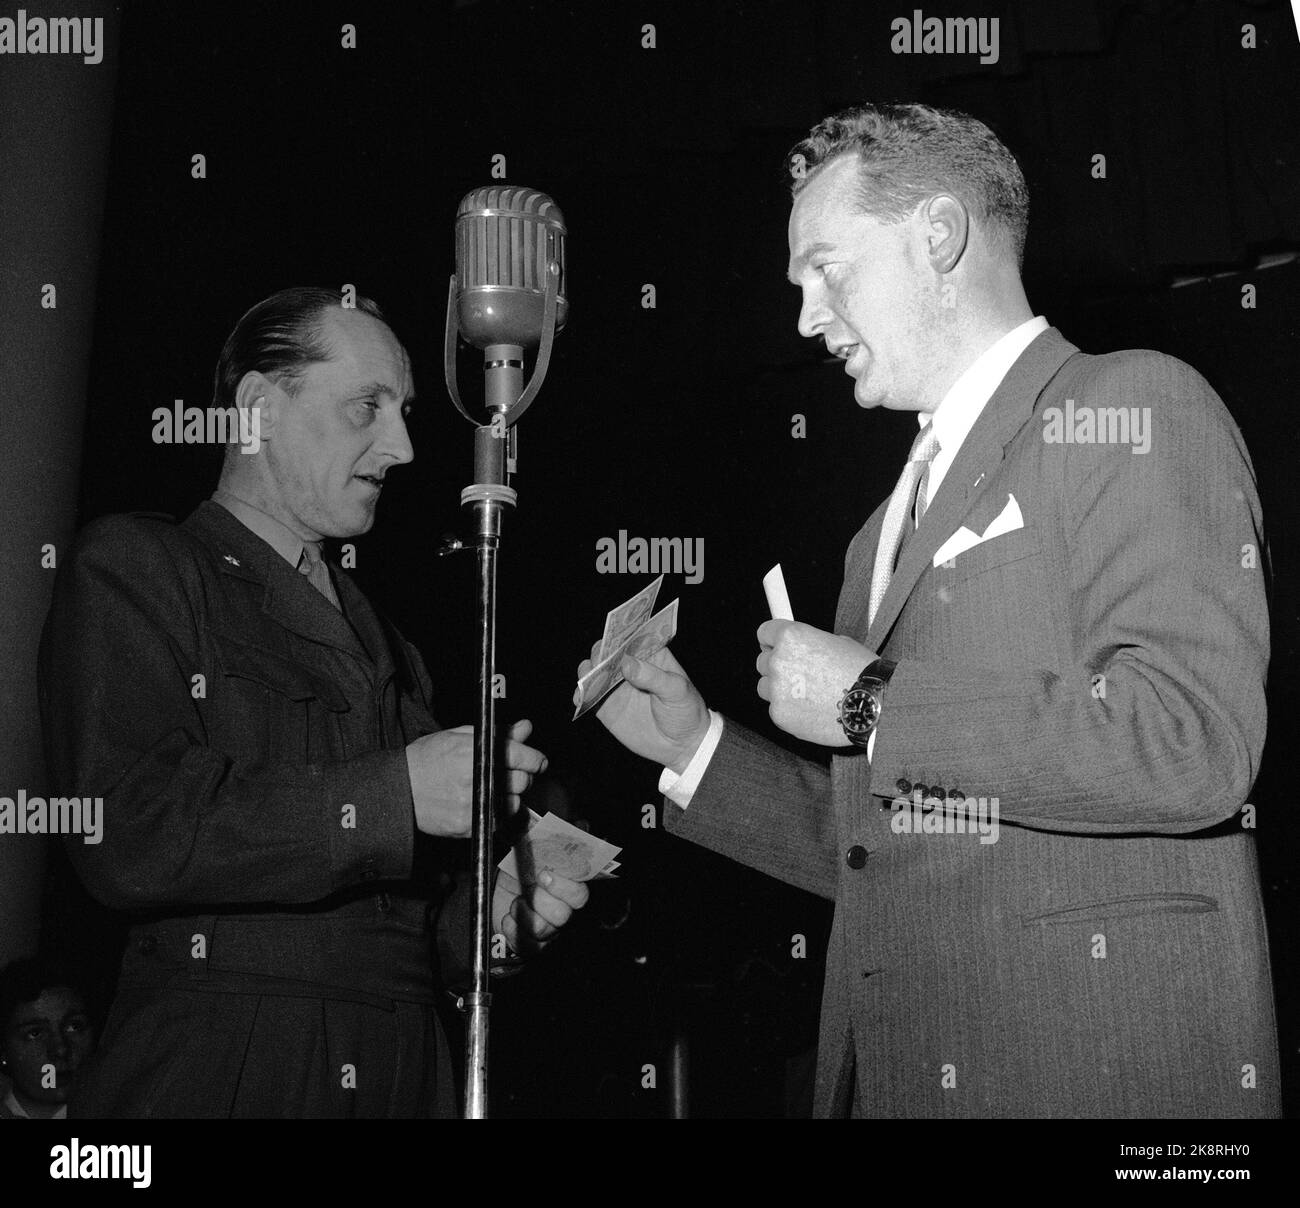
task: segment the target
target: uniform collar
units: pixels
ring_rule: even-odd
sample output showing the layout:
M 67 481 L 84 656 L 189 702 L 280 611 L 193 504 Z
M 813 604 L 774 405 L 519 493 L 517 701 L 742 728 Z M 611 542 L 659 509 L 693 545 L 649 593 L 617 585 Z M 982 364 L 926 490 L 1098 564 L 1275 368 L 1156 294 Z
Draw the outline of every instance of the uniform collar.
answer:
M 218 488 L 211 497 L 213 501 L 221 505 L 245 526 L 269 545 L 294 568 L 298 567 L 306 543 L 278 519 L 226 490 Z
M 291 545 L 281 536 L 278 550 L 269 535 L 256 531 L 255 526 L 215 496 L 200 503 L 183 526 L 201 537 L 219 557 L 217 564 L 220 573 L 260 584 L 264 589 L 263 610 L 283 626 L 311 640 L 332 645 L 368 660 L 379 661 L 371 610 L 361 594 L 345 573 L 337 576 L 335 583 L 344 611 L 335 608 L 317 589 L 304 584 L 291 561 L 295 555 L 300 559 L 305 544 L 295 536 Z M 247 510 L 269 522 L 269 517 L 247 505 Z M 367 636 L 361 637 L 354 628 L 353 617 Z

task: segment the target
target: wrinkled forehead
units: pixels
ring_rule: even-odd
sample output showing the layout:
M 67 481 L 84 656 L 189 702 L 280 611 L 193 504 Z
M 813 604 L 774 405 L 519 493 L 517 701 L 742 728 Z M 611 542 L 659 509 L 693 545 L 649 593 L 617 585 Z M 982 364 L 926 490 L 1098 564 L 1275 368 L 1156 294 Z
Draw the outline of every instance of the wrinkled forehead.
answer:
M 396 398 L 405 398 L 413 393 L 410 357 L 392 331 L 385 323 L 363 312 L 335 310 L 329 313 L 321 327 L 331 349 L 331 358 L 326 364 L 335 373 L 349 380 L 382 383 Z

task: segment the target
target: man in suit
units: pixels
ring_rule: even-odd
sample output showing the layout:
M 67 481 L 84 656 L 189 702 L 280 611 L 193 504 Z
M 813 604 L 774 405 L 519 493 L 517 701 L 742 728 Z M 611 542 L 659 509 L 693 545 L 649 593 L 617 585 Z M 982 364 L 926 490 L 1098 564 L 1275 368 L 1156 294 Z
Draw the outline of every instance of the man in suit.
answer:
M 803 290 L 798 329 L 844 359 L 858 405 L 917 412 L 920 429 L 902 476 L 851 543 L 833 632 L 778 619 L 759 627 L 758 690 L 779 730 L 830 749 L 830 771 L 709 710 L 671 653 L 625 664 L 628 681 L 601 708 L 601 720 L 627 747 L 662 764 L 669 830 L 836 902 L 821 1018 L 816 1114 L 880 1117 L 1259 1117 L 1279 1112 L 1278 1066 L 1266 938 L 1248 799 L 1264 743 L 1268 621 L 1260 565 L 1261 517 L 1252 468 L 1238 429 L 1209 385 L 1184 363 L 1147 351 L 1086 356 L 1030 309 L 1019 278 L 1028 200 L 1016 161 L 987 127 L 967 115 L 908 105 L 860 108 L 825 120 L 791 153 L 790 279 Z
M 226 342 L 216 371 L 214 405 L 238 408 L 242 443 L 228 446 L 219 489 L 181 524 L 155 515 L 108 516 L 87 527 L 61 564 L 39 658 L 42 713 L 52 780 L 61 793 L 104 798 L 102 843 L 67 845 L 79 874 L 97 899 L 134 917 L 114 1003 L 98 1055 L 72 1098 L 73 1116 L 454 1116 L 450 1054 L 433 1005 L 466 971 L 470 891 L 465 839 L 471 828 L 472 727 L 441 729 L 431 714 L 431 680 L 419 654 L 320 550 L 322 537 L 354 537 L 370 529 L 387 472 L 413 459 L 405 422 L 413 390 L 408 357 L 372 301 L 344 309 L 329 291 L 300 288 L 279 292 L 245 313 Z M 493 920 L 515 961 L 540 949 L 586 900 L 585 886 L 543 873 L 543 883 L 494 892 Z M 522 721 L 506 743 L 506 792 L 512 805 L 546 763 Z

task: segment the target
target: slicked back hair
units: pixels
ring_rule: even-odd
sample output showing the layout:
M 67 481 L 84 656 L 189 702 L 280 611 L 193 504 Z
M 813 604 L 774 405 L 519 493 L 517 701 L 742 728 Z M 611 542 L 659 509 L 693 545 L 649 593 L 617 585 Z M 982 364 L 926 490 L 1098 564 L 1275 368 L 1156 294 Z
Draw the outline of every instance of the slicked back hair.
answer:
M 257 303 L 242 316 L 224 343 L 214 374 L 213 406 L 225 408 L 233 407 L 239 382 L 248 372 L 259 371 L 293 395 L 309 365 L 329 360 L 332 352 L 322 329 L 322 315 L 330 309 L 342 307 L 337 290 L 300 286 L 282 290 Z M 384 314 L 373 300 L 357 295 L 354 308 L 387 323 Z
M 959 198 L 976 217 L 1001 235 L 1021 266 L 1027 232 L 1029 201 L 1024 178 L 1016 159 L 987 125 L 966 113 L 916 103 L 863 105 L 824 118 L 787 155 L 787 166 L 792 178 L 792 196 L 797 196 L 823 166 L 849 152 L 858 156 L 858 200 L 861 212 L 888 223 L 904 219 L 927 197 L 942 192 Z

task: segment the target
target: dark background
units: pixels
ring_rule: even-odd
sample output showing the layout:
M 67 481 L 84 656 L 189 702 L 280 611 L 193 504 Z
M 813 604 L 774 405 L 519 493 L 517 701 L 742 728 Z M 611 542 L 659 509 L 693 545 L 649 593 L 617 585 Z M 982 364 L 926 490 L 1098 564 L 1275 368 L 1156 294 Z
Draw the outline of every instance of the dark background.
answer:
M 568 220 L 571 315 L 540 398 L 522 425 L 518 509 L 507 518 L 500 586 L 499 666 L 509 679 L 502 720 L 528 715 L 576 814 L 625 850 L 620 885 L 603 885 L 555 957 L 504 987 L 494 1009 L 494 1112 L 508 1116 L 663 1116 L 668 1039 L 676 1027 L 691 1036 L 693 1113 L 720 1116 L 781 1116 L 814 1040 L 829 905 L 640 825 L 642 803 L 657 802 L 656 770 L 620 750 L 593 719 L 569 723 L 575 666 L 599 635 L 604 614 L 647 580 L 595 573 L 595 540 L 619 533 L 704 539 L 704 582 L 668 576 L 659 601 L 682 598 L 676 652 L 713 706 L 771 733 L 753 686 L 754 628 L 767 617 L 760 576 L 780 559 L 797 616 L 830 628 L 845 544 L 892 483 L 916 429 L 907 417 L 855 408 L 848 379 L 795 331 L 798 294 L 786 283 L 787 151 L 825 113 L 866 100 L 919 100 L 966 109 L 992 125 L 1021 159 L 1033 198 L 1025 277 L 1031 304 L 1087 352 L 1145 346 L 1183 357 L 1208 377 L 1241 425 L 1258 475 L 1274 569 L 1270 745 L 1255 793 L 1286 1068 L 1294 1084 L 1297 1061 L 1297 831 L 1284 752 L 1295 708 L 1295 404 L 1300 225 L 1296 31 L 1285 3 L 1039 2 L 924 9 L 925 15 L 1000 16 L 1000 57 L 893 55 L 890 22 L 915 6 L 865 3 L 551 3 L 189 5 L 129 1 L 124 8 L 79 519 L 136 508 L 186 515 L 216 484 L 214 450 L 151 443 L 153 408 L 209 404 L 211 369 L 226 333 L 250 303 L 288 284 L 354 285 L 385 308 L 416 362 L 415 464 L 390 477 L 375 530 L 358 542 L 358 581 L 423 651 L 437 682 L 443 724 L 468 722 L 475 697 L 473 559 L 433 556 L 442 533 L 468 530 L 457 497 L 471 477 L 471 429 L 445 399 L 440 359 L 454 210 L 464 192 L 490 182 L 491 156 L 506 155 L 506 181 L 551 193 Z M 109 992 L 116 930 L 55 868 L 46 934 L 74 948 Z M 659 1066 L 659 1090 L 641 1089 L 643 1064 Z M 343 23 L 357 24 L 357 49 L 340 48 Z M 791 439 L 793 414 L 807 416 L 807 439 Z M 794 934 L 808 936 L 808 959 L 791 957 Z M 1257 26 L 1257 49 L 1240 46 L 1245 22 Z M 207 179 L 191 178 L 193 154 L 206 156 Z M 657 48 L 641 49 L 644 23 L 655 24 Z M 656 286 L 657 308 L 641 307 L 643 284 Z M 1106 179 L 1092 179 L 1093 155 L 1106 155 Z M 1246 283 L 1259 291 L 1255 309 L 1240 305 Z

